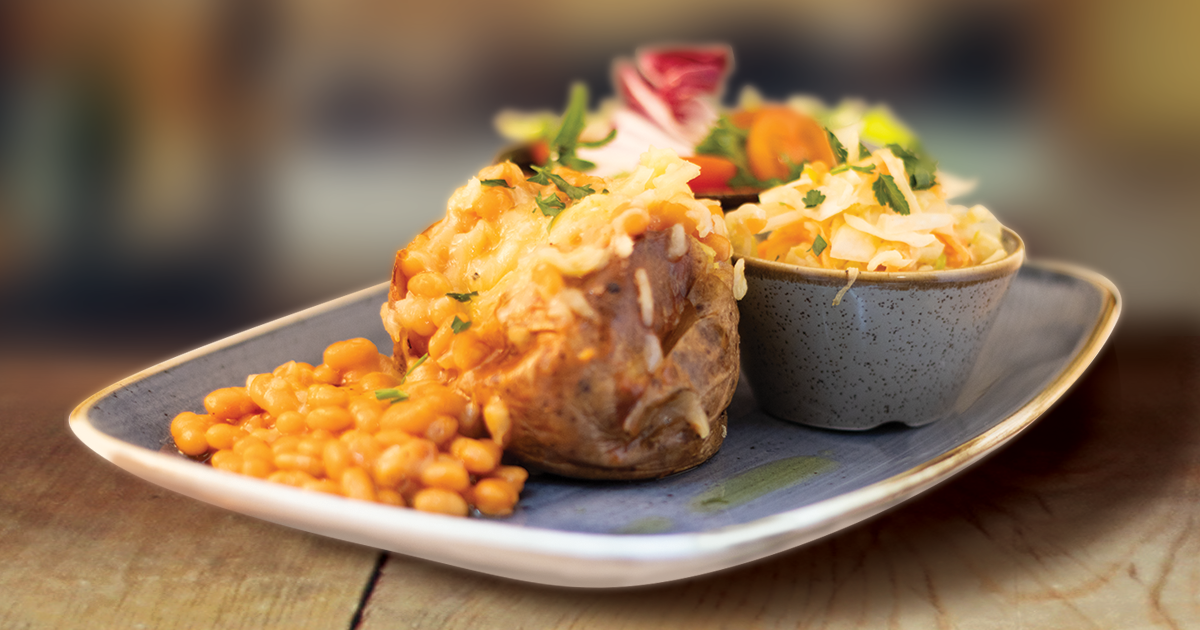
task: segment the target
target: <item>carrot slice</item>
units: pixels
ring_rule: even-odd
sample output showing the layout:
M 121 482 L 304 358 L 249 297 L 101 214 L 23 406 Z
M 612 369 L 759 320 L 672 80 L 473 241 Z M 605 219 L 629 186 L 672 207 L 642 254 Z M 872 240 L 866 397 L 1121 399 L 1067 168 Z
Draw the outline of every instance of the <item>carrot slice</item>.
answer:
M 721 157 L 710 155 L 696 155 L 682 158 L 698 166 L 702 169 L 700 175 L 690 181 L 689 185 L 694 192 L 726 190 L 729 188 L 729 182 L 737 172 L 737 167 L 733 162 Z
M 750 169 L 757 178 L 764 180 L 787 178 L 793 165 L 806 161 L 813 162 L 822 161 L 831 167 L 836 163 L 825 129 L 813 119 L 786 107 L 774 106 L 762 108 L 754 118 L 747 135 L 746 150 Z

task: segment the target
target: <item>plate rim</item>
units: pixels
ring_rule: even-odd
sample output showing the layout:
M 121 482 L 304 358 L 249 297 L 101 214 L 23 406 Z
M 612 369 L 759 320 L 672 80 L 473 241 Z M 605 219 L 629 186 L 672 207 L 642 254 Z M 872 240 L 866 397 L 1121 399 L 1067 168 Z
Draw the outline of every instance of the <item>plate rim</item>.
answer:
M 952 449 L 887 478 L 830 498 L 752 521 L 695 532 L 651 534 L 599 534 L 514 525 L 498 520 L 453 518 L 313 493 L 206 467 L 171 454 L 150 450 L 105 434 L 93 425 L 87 412 L 110 394 L 158 373 L 256 337 L 295 324 L 385 290 L 387 281 L 236 333 L 143 369 L 87 397 L 69 413 L 68 424 L 76 437 L 97 454 L 136 476 L 203 502 L 303 530 L 507 578 L 550 585 L 601 588 L 645 585 L 692 577 L 726 569 L 801 546 L 872 517 L 962 473 L 1030 427 L 1068 391 L 1089 368 L 1114 330 L 1123 304 L 1119 291 L 1107 277 L 1071 262 L 1026 260 L 1025 266 L 1075 278 L 1099 290 L 1103 301 L 1090 332 L 1082 336 L 1068 363 L 1031 400 L 987 430 Z M 295 509 L 310 516 L 298 519 L 291 515 Z

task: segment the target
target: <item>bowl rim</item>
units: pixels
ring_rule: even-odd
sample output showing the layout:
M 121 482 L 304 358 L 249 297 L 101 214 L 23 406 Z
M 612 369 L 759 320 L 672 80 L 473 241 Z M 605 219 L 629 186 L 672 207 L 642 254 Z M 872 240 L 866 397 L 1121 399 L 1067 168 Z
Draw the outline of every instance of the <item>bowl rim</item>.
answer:
M 953 269 L 895 272 L 873 271 L 859 271 L 853 284 L 907 285 L 918 283 L 965 283 L 983 281 L 1014 274 L 1022 266 L 1025 256 L 1025 247 L 1023 239 L 1009 227 L 1002 227 L 1002 241 L 1009 252 L 1004 258 L 989 263 Z M 746 273 L 783 279 L 798 280 L 828 284 L 845 285 L 849 276 L 848 270 L 807 267 L 752 257 L 735 256 L 733 260 L 744 260 Z

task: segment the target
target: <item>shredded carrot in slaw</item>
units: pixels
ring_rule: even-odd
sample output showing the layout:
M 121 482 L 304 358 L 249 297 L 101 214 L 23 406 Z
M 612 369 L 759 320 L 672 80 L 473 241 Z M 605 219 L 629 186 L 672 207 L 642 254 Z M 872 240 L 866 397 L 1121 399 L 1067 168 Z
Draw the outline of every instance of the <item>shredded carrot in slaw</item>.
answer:
M 845 163 L 831 169 L 821 162 L 807 163 L 798 179 L 762 192 L 758 204 L 747 204 L 725 215 L 729 234 L 736 254 L 810 267 L 890 272 L 960 268 L 1000 259 L 1006 254 L 1001 239 L 1002 226 L 990 211 L 978 204 L 970 207 L 951 203 L 941 182 L 922 190 L 913 190 L 903 161 L 888 146 L 860 155 L 857 129 L 838 131 L 852 141 Z M 876 190 L 880 178 L 889 175 L 903 201 L 883 204 Z M 814 198 L 822 201 L 808 208 Z M 897 210 L 895 205 L 907 210 L 906 214 Z

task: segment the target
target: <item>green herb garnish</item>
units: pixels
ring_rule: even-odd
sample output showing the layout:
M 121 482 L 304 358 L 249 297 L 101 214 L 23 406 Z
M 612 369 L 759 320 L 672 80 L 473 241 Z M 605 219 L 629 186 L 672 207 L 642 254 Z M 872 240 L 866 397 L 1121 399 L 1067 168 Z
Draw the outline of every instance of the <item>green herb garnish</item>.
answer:
M 608 144 L 614 140 L 616 136 L 616 130 L 614 127 L 605 138 L 595 141 L 578 141 L 578 145 L 585 148 L 599 148 Z
M 936 184 L 936 176 L 937 162 L 915 149 L 911 151 L 906 149 L 898 144 L 890 144 L 886 146 L 896 155 L 904 161 L 905 169 L 909 176 L 910 187 L 914 190 L 926 190 Z
M 484 179 L 480 181 L 481 185 L 488 187 L 497 187 L 512 188 L 505 179 L 499 178 L 495 179 Z
M 616 136 L 615 128 L 607 137 L 599 141 L 582 142 L 578 139 L 586 126 L 586 119 L 588 99 L 588 89 L 584 83 L 574 83 L 571 88 L 566 109 L 563 114 L 561 123 L 554 137 L 548 140 L 549 158 L 547 166 L 556 163 L 578 171 L 585 171 L 594 168 L 595 164 L 576 156 L 577 146 L 596 148 L 611 142 Z
M 848 152 L 844 145 L 839 140 L 830 130 L 825 129 L 833 153 L 836 161 L 839 164 L 846 163 L 848 156 Z
M 378 389 L 374 391 L 375 396 L 377 400 L 388 400 L 392 402 L 397 402 L 406 400 L 410 397 L 407 393 L 395 388 L 388 388 L 384 389 Z
M 555 194 L 551 194 L 546 198 L 535 198 L 536 205 L 541 211 L 544 216 L 555 217 L 565 209 L 565 204 Z
M 572 200 L 578 200 L 595 193 L 594 189 L 589 185 L 578 187 L 571 184 L 561 176 L 551 173 L 549 168 L 544 168 L 534 165 L 531 167 L 536 171 L 537 175 L 528 179 L 528 181 L 544 185 L 548 185 L 552 183 Z
M 405 375 L 405 381 L 409 375 L 411 375 L 414 370 L 425 362 L 429 357 L 428 353 L 425 353 L 408 369 Z
M 910 215 L 910 209 L 907 202 L 898 188 L 892 176 L 888 175 L 881 175 L 872 186 L 875 196 L 880 205 L 890 206 L 897 214 L 904 215 Z
M 871 152 L 861 141 L 858 145 L 859 155 L 860 160 L 871 154 Z
M 695 150 L 698 155 L 715 155 L 729 160 L 736 166 L 737 172 L 729 182 L 730 187 L 761 187 L 761 183 L 751 172 L 746 154 L 745 147 L 748 131 L 737 126 L 726 116 L 721 116 L 705 138 L 697 145 Z
M 826 196 L 817 189 L 814 189 L 807 192 L 803 199 L 806 208 L 815 208 L 825 201 Z
M 463 321 L 456 315 L 451 324 L 452 332 L 456 335 L 469 329 L 471 325 L 471 321 Z
M 821 255 L 828 245 L 821 235 L 818 234 L 814 240 L 812 248 L 812 252 L 817 256 Z
M 855 171 L 862 173 L 868 173 L 866 174 L 874 173 L 875 169 L 875 165 L 873 164 L 864 166 L 854 165 L 849 166 L 849 168 Z
M 460 302 L 468 302 L 474 297 L 478 295 L 478 291 L 472 291 L 468 293 L 455 293 L 451 292 L 446 294 L 446 296 L 450 297 Z

